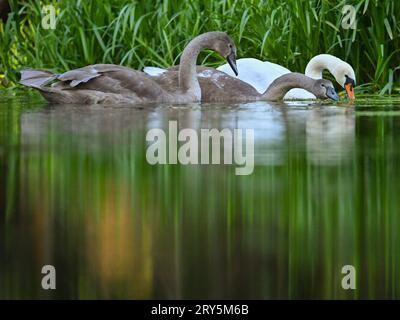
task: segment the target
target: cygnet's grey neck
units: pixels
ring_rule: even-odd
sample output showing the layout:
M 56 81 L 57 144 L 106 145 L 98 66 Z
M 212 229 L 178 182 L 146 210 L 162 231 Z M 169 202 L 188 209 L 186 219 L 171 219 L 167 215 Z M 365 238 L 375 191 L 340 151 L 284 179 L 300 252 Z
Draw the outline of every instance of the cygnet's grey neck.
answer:
M 313 85 L 314 87 L 315 80 L 308 77 L 303 74 L 299 73 L 289 73 L 275 79 L 267 89 L 261 97 L 261 100 L 275 101 L 282 100 L 288 91 L 295 88 L 299 88 L 304 89 L 312 93 Z

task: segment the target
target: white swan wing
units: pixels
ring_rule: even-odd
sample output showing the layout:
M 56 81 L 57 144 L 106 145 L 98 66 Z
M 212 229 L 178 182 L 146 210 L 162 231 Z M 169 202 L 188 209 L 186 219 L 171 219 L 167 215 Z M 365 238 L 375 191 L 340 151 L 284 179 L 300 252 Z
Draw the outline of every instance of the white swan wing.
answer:
M 168 70 L 166 69 L 165 69 L 157 67 L 144 67 L 143 72 L 151 76 L 158 76 L 162 74 Z
M 274 80 L 282 75 L 290 72 L 291 71 L 279 65 L 266 61 L 261 61 L 257 59 L 251 58 L 245 58 L 237 60 L 237 65 L 239 73 L 237 78 L 251 85 L 260 93 L 264 93 L 265 91 Z M 216 69 L 234 77 L 236 77 L 228 64 L 224 64 Z
M 316 99 L 316 96 L 306 90 L 298 88 L 297 88 L 289 90 L 284 97 L 284 100 L 301 100 Z

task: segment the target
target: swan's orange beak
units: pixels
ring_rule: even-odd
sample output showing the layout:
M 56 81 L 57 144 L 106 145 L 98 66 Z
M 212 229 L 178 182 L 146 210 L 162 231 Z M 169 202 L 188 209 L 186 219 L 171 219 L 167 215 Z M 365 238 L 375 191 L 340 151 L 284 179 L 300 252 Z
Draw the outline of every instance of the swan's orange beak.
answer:
M 355 89 L 355 83 L 354 79 L 351 78 L 346 75 L 346 80 L 344 86 L 347 93 L 348 97 L 350 100 L 354 100 L 355 98 L 354 87 Z
M 355 98 L 355 96 L 353 84 L 349 83 L 345 85 L 345 89 L 349 98 L 349 99 L 354 100 Z

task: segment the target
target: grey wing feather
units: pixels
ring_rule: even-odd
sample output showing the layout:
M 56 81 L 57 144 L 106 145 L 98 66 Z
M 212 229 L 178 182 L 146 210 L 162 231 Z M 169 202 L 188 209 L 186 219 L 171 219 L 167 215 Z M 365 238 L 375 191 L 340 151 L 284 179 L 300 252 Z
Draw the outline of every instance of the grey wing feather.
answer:
M 26 70 L 21 70 L 21 75 L 20 84 L 36 88 L 44 86 L 57 79 L 57 74 L 52 73 L 48 71 L 35 69 L 24 69 Z
M 79 102 L 90 103 L 96 103 L 102 101 L 141 101 L 163 102 L 170 99 L 170 91 L 163 88 L 151 77 L 139 71 L 126 67 L 116 65 L 104 64 L 97 64 L 69 71 L 58 75 L 47 71 L 37 70 L 25 70 L 21 72 L 21 78 L 20 83 L 38 89 L 46 99 L 52 102 L 63 103 Z M 47 86 L 52 80 L 57 81 L 50 86 Z

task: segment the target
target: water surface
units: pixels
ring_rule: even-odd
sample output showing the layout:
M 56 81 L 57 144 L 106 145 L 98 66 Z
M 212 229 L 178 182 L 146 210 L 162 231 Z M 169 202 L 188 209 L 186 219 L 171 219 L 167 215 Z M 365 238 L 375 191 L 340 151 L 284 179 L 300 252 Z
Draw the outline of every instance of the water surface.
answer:
M 298 298 L 343 299 L 366 298 L 399 298 L 400 159 L 398 141 L 400 134 L 400 99 L 361 98 L 354 105 L 304 102 L 285 104 L 252 103 L 233 105 L 152 106 L 137 108 L 122 106 L 49 106 L 36 96 L 23 94 L 0 96 L 0 298 L 121 298 L 125 299 L 234 298 L 276 299 Z M 150 165 L 146 160 L 146 133 L 152 128 L 160 128 L 168 132 L 168 123 L 176 120 L 179 128 L 255 129 L 255 167 L 252 175 L 235 176 L 235 165 Z M 55 265 L 57 272 L 57 290 L 48 292 L 41 288 L 41 267 L 48 264 Z M 343 265 L 353 265 L 357 272 L 357 290 L 342 290 Z

